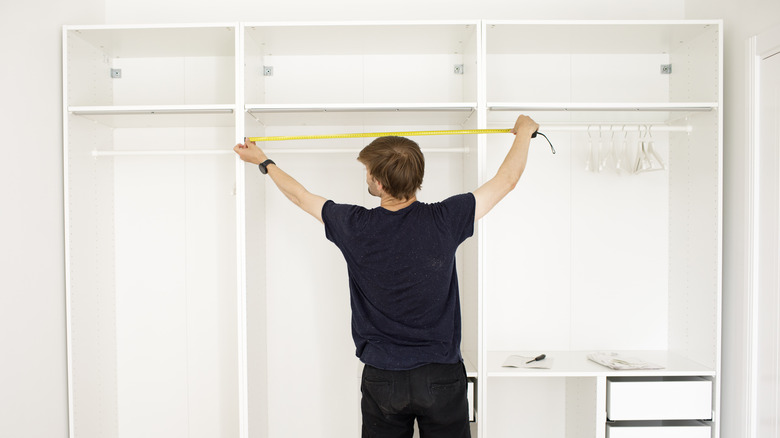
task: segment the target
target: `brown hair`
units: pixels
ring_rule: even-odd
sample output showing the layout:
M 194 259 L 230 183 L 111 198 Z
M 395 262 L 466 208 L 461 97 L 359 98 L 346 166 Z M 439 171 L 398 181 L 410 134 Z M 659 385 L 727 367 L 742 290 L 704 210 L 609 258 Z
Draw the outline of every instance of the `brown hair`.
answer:
M 388 136 L 376 138 L 359 153 L 358 160 L 365 165 L 370 175 L 382 184 L 384 190 L 396 199 L 405 200 L 415 196 L 416 191 L 420 189 L 423 181 L 425 163 L 423 155 L 417 143 L 405 137 Z

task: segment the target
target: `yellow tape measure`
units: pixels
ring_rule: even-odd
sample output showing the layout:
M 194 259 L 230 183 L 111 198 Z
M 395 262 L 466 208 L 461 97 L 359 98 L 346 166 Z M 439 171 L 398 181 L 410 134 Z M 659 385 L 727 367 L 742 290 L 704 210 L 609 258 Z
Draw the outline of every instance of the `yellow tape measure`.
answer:
M 327 135 L 312 135 L 290 136 L 249 137 L 246 138 L 247 141 L 258 142 L 274 141 L 297 140 L 324 139 L 335 139 L 352 138 L 373 137 L 396 136 L 402 136 L 406 137 L 415 136 L 448 135 L 479 134 L 506 133 L 511 133 L 511 129 L 472 129 L 468 130 L 449 130 L 427 131 L 382 132 L 362 133 L 331 134 Z

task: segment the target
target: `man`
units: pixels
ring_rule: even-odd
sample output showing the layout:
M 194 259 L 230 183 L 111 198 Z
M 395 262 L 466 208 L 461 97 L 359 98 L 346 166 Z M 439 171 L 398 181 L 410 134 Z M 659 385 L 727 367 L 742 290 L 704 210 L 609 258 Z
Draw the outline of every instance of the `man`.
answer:
M 445 438 L 469 437 L 466 375 L 460 352 L 461 330 L 459 294 L 454 252 L 461 243 L 473 234 L 474 225 L 515 187 L 526 166 L 530 139 L 539 126 L 527 116 L 519 116 L 512 130 L 515 137 L 511 148 L 495 176 L 473 192 L 453 196 L 439 203 L 425 204 L 417 201 L 416 194 L 423 182 L 424 158 L 417 143 L 402 137 L 380 137 L 360 151 L 358 160 L 365 165 L 369 193 L 380 198 L 380 208 L 368 209 L 356 205 L 338 204 L 312 193 L 278 167 L 252 142 L 236 145 L 234 149 L 244 161 L 259 165 L 287 198 L 324 224 L 326 237 L 337 245 L 347 261 L 352 311 L 352 329 L 357 355 L 365 365 L 361 387 L 364 437 L 411 437 L 416 418 L 422 437 Z

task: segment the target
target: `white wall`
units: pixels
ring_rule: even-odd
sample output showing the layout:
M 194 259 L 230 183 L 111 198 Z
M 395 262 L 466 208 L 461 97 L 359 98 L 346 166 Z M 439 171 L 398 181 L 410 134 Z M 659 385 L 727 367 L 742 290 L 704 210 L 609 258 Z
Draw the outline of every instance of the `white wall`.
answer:
M 377 20 L 521 19 L 656 19 L 683 18 L 684 0 L 656 0 L 649 2 L 629 2 L 622 0 L 513 0 L 343 0 L 222 0 L 169 0 L 162 2 L 155 0 L 106 0 L 106 18 L 108 23 L 219 21 L 308 21 Z
M 393 2 L 374 0 L 218 0 L 30 0 L 22 1 L 2 0 L 0 7 L 0 52 L 5 56 L 0 71 L 0 94 L 2 101 L 0 124 L 5 142 L 0 149 L 0 345 L 0 436 L 27 437 L 67 437 L 67 419 L 62 202 L 61 67 L 61 24 L 72 24 L 249 21 L 438 19 L 645 19 L 724 18 L 726 34 L 725 159 L 725 290 L 723 438 L 741 438 L 742 402 L 740 358 L 744 356 L 740 341 L 744 335 L 742 309 L 744 208 L 745 184 L 744 176 L 745 100 L 745 39 L 780 20 L 780 4 L 775 0 L 665 0 L 646 2 L 628 2 L 621 0 L 514 0 L 398 0 Z
M 745 283 L 746 279 L 745 260 L 747 252 L 746 228 L 747 170 L 748 165 L 746 145 L 748 136 L 746 123 L 747 111 L 747 39 L 767 28 L 780 24 L 780 2 L 772 0 L 685 0 L 685 18 L 697 19 L 720 18 L 724 19 L 724 176 L 724 250 L 722 396 L 722 438 L 737 438 L 746 436 L 746 370 L 745 365 L 747 332 Z
M 54 438 L 67 436 L 66 338 L 63 253 L 62 193 L 61 26 L 69 22 L 97 22 L 104 18 L 103 0 L 31 0 L 21 1 L 1 0 L 0 5 L 0 49 L 3 59 L 0 69 L 0 130 L 4 139 L 0 149 L 0 437 L 39 437 Z

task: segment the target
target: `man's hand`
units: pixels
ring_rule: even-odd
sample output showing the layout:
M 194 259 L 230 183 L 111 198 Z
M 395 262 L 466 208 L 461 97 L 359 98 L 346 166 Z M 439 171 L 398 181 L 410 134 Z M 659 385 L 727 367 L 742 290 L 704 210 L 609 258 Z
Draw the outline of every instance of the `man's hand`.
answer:
M 475 214 L 475 221 L 480 219 L 486 214 L 515 187 L 524 171 L 526 165 L 529 147 L 532 134 L 538 130 L 539 125 L 528 116 L 520 115 L 511 131 L 515 136 L 512 146 L 502 164 L 494 177 L 486 182 L 473 192 L 476 201 Z
M 517 119 L 515 124 L 511 132 L 516 135 L 526 135 L 530 136 L 539 129 L 539 125 L 533 120 L 529 117 L 525 115 L 520 115 Z
M 263 151 L 253 142 L 247 141 L 243 144 L 237 144 L 234 148 L 234 150 L 239 156 L 243 161 L 254 164 L 259 164 L 265 161 L 267 157 Z
M 273 166 L 269 168 L 268 175 L 279 189 L 288 199 L 321 222 L 323 222 L 321 214 L 323 206 L 326 202 L 325 198 L 313 194 L 309 192 L 297 181 L 277 166 Z M 266 154 L 254 143 L 246 140 L 244 144 L 237 144 L 233 149 L 243 161 L 257 165 L 265 161 L 267 158 Z

